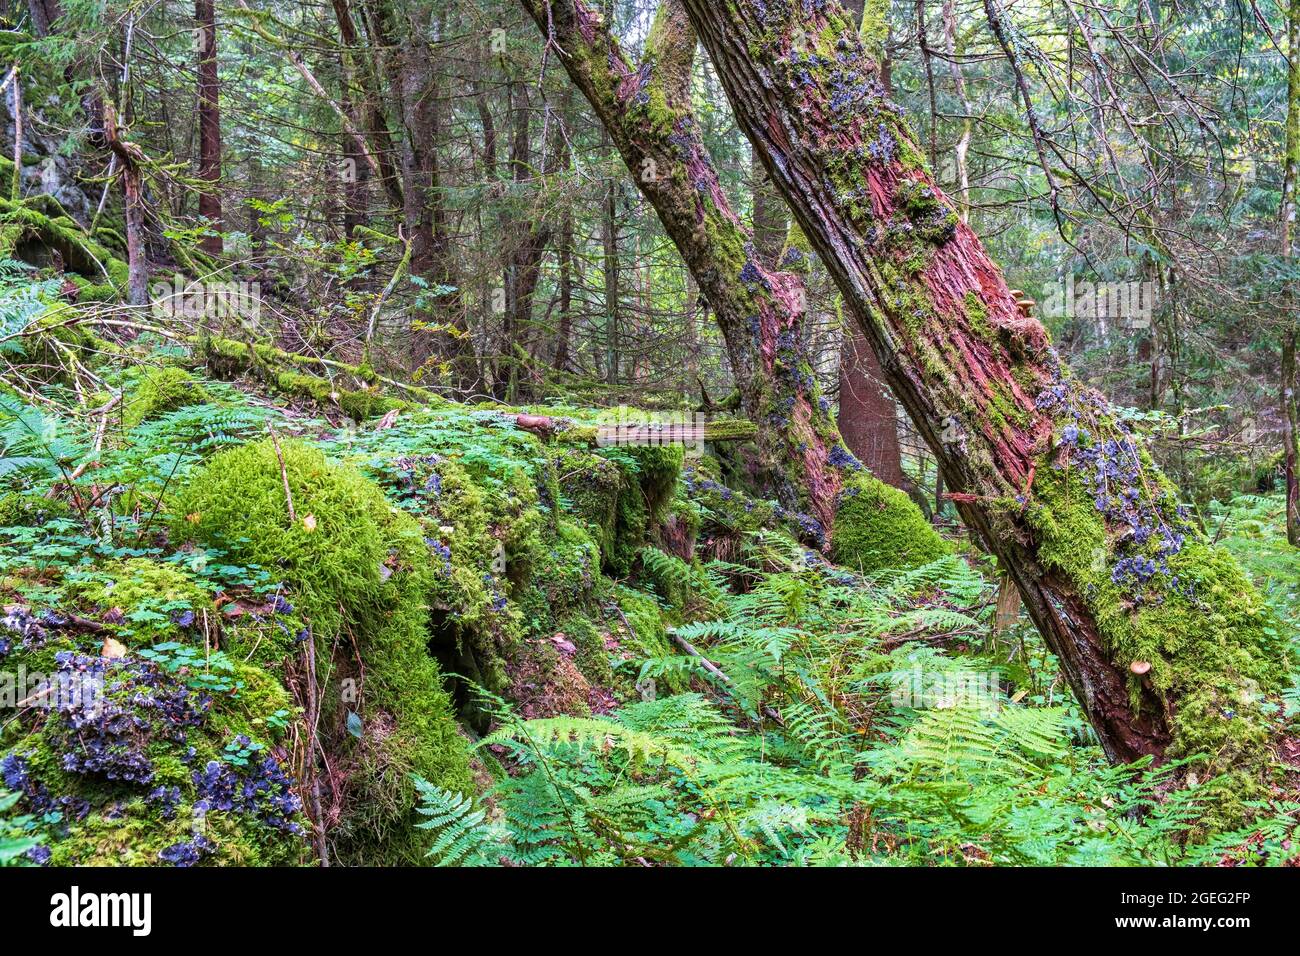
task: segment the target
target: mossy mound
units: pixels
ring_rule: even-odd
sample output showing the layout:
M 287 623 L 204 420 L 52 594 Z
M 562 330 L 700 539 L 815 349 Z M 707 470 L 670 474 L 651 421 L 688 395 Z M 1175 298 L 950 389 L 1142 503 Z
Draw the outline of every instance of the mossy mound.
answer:
M 59 500 L 46 498 L 44 495 L 24 492 L 7 492 L 0 495 L 0 527 L 42 527 L 47 521 L 74 517 L 75 513 L 71 507 Z
M 193 376 L 183 369 L 173 366 L 146 369 L 131 390 L 123 411 L 123 424 L 127 429 L 175 410 L 191 405 L 204 404 L 210 401 L 210 394 Z
M 558 474 L 563 503 L 570 514 L 582 522 L 599 546 L 602 559 L 612 559 L 616 549 L 615 537 L 619 495 L 624 483 L 624 473 L 613 461 L 592 452 L 558 445 L 552 453 L 552 461 Z
M 831 538 L 831 557 L 834 562 L 863 573 L 869 573 L 884 568 L 909 568 L 921 566 L 950 553 L 950 549 L 905 492 L 892 487 L 864 472 L 853 476 L 840 493 Z
M 175 500 L 173 534 L 220 548 L 241 560 L 276 569 L 309 626 L 307 638 L 314 641 L 322 702 L 321 737 L 340 784 L 331 797 L 341 808 L 341 822 L 329 835 L 336 854 L 345 862 L 419 863 L 426 843 L 424 831 L 415 829 L 413 772 L 452 790 L 468 791 L 471 781 L 465 747 L 452 716 L 451 702 L 429 648 L 434 555 L 417 521 L 388 502 L 378 487 L 352 466 L 330 462 L 320 450 L 297 441 L 284 441 L 280 456 L 270 440 L 219 454 L 194 475 Z M 296 512 L 291 521 L 285 483 Z
M 173 639 L 182 631 L 204 622 L 216 623 L 216 609 L 207 592 L 176 566 L 144 558 L 135 558 L 107 564 L 71 583 L 67 589 L 68 599 L 88 607 L 87 612 L 96 618 L 108 612 L 118 622 L 118 637 L 124 639 L 129 647 L 147 646 L 161 639 Z
M 421 527 L 435 556 L 434 644 L 446 668 L 509 698 L 553 675 L 574 692 L 557 696 L 525 694 L 534 713 L 584 700 L 583 708 L 613 706 L 613 696 L 634 694 L 629 671 L 612 667 L 620 651 L 609 611 L 609 574 L 632 574 L 638 555 L 677 488 L 681 449 L 614 448 L 590 451 L 559 441 L 549 441 L 516 426 L 513 415 L 495 407 L 480 409 L 437 409 L 399 418 L 392 428 L 369 431 L 348 440 L 347 451 Z M 481 730 L 490 716 L 478 710 L 476 694 L 462 695 L 462 719 Z
M 681 446 L 611 448 L 604 453 L 621 468 L 623 477 L 616 503 L 613 543 L 610 554 L 605 557 L 610 574 L 621 577 L 630 574 L 638 552 L 650 539 L 652 531 L 657 527 L 675 493 L 682 470 L 684 451 Z
M 613 576 L 624 577 L 631 573 L 637 552 L 652 536 L 674 496 L 685 455 L 681 446 L 615 446 L 592 452 L 566 447 L 557 448 L 552 454 L 562 497 L 567 509 L 588 527 L 599 546 L 604 570 Z

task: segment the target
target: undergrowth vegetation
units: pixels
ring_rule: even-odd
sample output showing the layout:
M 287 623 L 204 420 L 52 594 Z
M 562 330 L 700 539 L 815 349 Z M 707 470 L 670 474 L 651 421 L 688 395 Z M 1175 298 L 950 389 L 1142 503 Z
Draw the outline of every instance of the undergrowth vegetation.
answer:
M 1186 773 L 1196 755 L 1164 764 L 1108 765 L 1050 653 L 1028 621 L 995 622 L 996 576 L 989 560 L 923 528 L 884 527 L 869 484 L 845 528 L 861 561 L 834 564 L 843 541 L 812 547 L 805 517 L 726 486 L 713 447 L 688 460 L 676 447 L 592 447 L 601 412 L 535 408 L 561 424 L 548 436 L 519 427 L 516 408 L 445 405 L 332 426 L 310 405 L 214 377 L 199 353 L 140 341 L 103 368 L 100 394 L 49 381 L 38 395 L 0 394 L 0 658 L 8 696 L 0 729 L 0 863 L 273 864 L 310 862 L 513 865 L 1278 864 L 1293 859 L 1297 807 L 1279 791 L 1252 793 L 1248 826 L 1210 833 L 1203 822 L 1217 782 Z M 1280 499 L 1250 496 L 1211 506 L 1206 531 L 1239 556 L 1294 639 L 1300 581 L 1279 531 Z M 1283 706 L 1300 710 L 1294 686 Z

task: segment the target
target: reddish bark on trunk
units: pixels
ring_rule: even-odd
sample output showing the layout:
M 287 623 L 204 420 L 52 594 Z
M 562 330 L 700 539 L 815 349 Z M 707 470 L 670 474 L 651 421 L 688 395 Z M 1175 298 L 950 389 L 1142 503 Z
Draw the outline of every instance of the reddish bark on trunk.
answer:
M 897 415 L 894 401 L 885 389 L 883 375 L 874 352 L 855 325 L 849 324 L 844 330 L 839 376 L 839 396 L 838 425 L 846 446 L 878 479 L 906 491 L 910 485 L 903 472 L 897 428 Z
M 887 384 L 934 452 L 962 518 L 999 557 L 1052 650 L 1108 755 L 1117 761 L 1193 748 L 1216 751 L 1222 764 L 1256 768 L 1269 757 L 1260 744 L 1270 720 L 1256 702 L 1259 687 L 1280 688 L 1283 656 L 1260 600 L 1239 570 L 1184 522 L 1172 488 L 1101 396 L 1072 380 L 1038 321 L 1022 316 L 1001 271 L 932 179 L 900 109 L 885 97 L 877 72 L 843 10 L 834 4 L 801 5 L 757 0 L 684 0 L 741 126 L 844 296 L 846 305 L 879 359 Z M 1158 682 L 1128 666 L 1159 657 Z M 1221 707 L 1233 707 L 1248 736 L 1223 721 Z M 1095 509 L 1084 473 L 1098 484 Z M 1235 647 L 1233 657 L 1219 656 L 1225 639 Z M 1174 639 L 1168 633 L 1173 621 L 1185 631 Z M 1111 485 L 1106 467 L 1122 473 Z

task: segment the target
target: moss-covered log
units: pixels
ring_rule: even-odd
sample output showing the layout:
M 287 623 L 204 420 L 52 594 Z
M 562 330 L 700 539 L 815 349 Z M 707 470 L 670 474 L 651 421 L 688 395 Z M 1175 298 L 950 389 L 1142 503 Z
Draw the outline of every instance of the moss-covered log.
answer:
M 288 352 L 264 343 L 251 345 L 237 340 L 218 337 L 203 337 L 195 341 L 195 354 L 217 377 L 250 374 L 278 392 L 317 402 L 323 406 L 337 408 L 358 422 L 394 410 L 408 410 L 423 406 L 445 406 L 446 400 L 426 389 L 381 378 L 369 367 Z M 383 392 L 381 384 L 408 395 L 407 399 L 395 398 Z
M 1101 396 L 1074 383 L 1038 322 L 1021 314 L 1000 270 L 931 177 L 899 108 L 889 101 L 847 15 L 836 4 L 686 0 L 689 15 L 718 72 L 736 116 L 879 358 L 889 385 L 935 453 L 960 512 L 1008 568 L 1106 750 L 1114 760 L 1207 753 L 1210 767 L 1256 778 L 1268 758 L 1268 693 L 1277 690 L 1285 670 L 1283 644 L 1251 585 L 1230 559 L 1205 543 L 1178 506 L 1177 494 Z

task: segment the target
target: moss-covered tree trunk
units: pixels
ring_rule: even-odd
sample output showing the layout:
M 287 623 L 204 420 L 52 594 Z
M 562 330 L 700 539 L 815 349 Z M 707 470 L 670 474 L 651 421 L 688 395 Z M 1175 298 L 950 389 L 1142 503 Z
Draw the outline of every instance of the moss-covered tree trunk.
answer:
M 1300 547 L 1300 477 L 1297 473 L 1297 459 L 1300 455 L 1300 418 L 1297 401 L 1296 343 L 1300 324 L 1294 315 L 1297 303 L 1294 289 L 1289 284 L 1283 299 L 1281 342 L 1280 408 L 1282 425 L 1287 537 L 1291 545 Z M 1281 211 L 1281 255 L 1292 262 L 1296 256 L 1297 191 L 1300 187 L 1300 55 L 1300 0 L 1290 0 L 1288 16 L 1288 64 L 1287 111 Z
M 691 75 L 697 40 L 679 0 L 666 0 L 660 5 L 640 64 L 630 62 L 600 13 L 578 0 L 522 0 L 544 34 L 554 39 L 560 60 L 605 127 L 638 186 L 654 208 L 718 319 L 745 411 L 760 427 L 760 482 L 786 507 L 805 512 L 816 521 L 805 525 L 810 537 L 834 547 L 836 517 L 848 494 L 861 495 L 860 464 L 844 449 L 827 400 L 821 393 L 800 335 L 807 302 L 802 279 L 795 272 L 773 270 L 754 247 L 753 237 L 730 206 L 706 148 L 690 102 Z M 909 503 L 885 496 L 873 485 L 862 500 L 878 510 L 901 510 L 917 520 L 903 522 L 917 537 L 911 557 L 921 561 L 942 549 Z M 872 563 L 858 553 L 856 535 L 853 548 L 845 538 L 846 557 L 852 563 Z M 908 547 L 893 556 L 906 561 Z
M 1212 766 L 1258 781 L 1271 730 L 1262 698 L 1278 687 L 1285 669 L 1282 644 L 1257 594 L 1229 557 L 1211 547 L 1187 521 L 1174 489 L 1102 397 L 1078 383 L 1060 362 L 1041 324 L 1021 314 L 1001 272 L 931 178 L 901 111 L 884 96 L 876 72 L 846 14 L 835 3 L 794 4 L 776 0 L 685 0 L 691 21 L 711 58 L 737 117 L 877 355 L 891 389 L 935 453 L 962 516 L 1007 567 L 1108 754 L 1115 760 L 1207 752 Z

